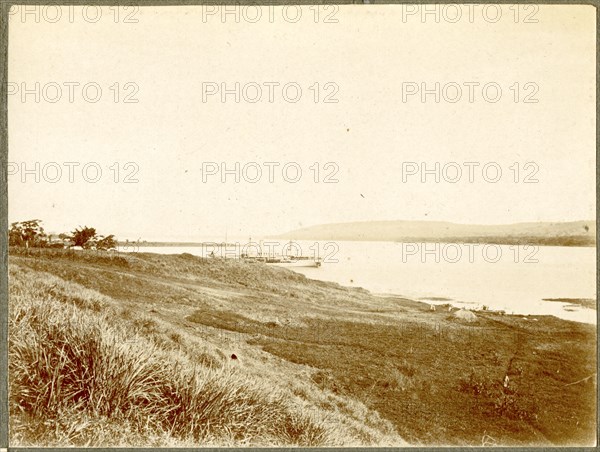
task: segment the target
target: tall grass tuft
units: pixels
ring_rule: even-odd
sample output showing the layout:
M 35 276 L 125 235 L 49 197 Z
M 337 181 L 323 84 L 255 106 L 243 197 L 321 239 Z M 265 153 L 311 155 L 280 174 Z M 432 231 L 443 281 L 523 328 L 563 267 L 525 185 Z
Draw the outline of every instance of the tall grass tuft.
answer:
M 215 369 L 194 364 L 182 351 L 161 348 L 153 341 L 137 335 L 139 330 L 125 322 L 116 323 L 97 295 L 72 287 L 70 296 L 53 280 L 46 281 L 46 291 L 41 290 L 41 281 L 27 279 L 27 274 L 12 271 L 11 276 L 11 306 L 9 320 L 9 355 L 11 418 L 11 438 L 20 438 L 22 444 L 55 445 L 149 445 L 138 440 L 142 434 L 154 445 L 277 445 L 317 446 L 335 444 L 334 434 L 325 424 L 301 413 L 283 394 L 256 383 L 234 368 Z

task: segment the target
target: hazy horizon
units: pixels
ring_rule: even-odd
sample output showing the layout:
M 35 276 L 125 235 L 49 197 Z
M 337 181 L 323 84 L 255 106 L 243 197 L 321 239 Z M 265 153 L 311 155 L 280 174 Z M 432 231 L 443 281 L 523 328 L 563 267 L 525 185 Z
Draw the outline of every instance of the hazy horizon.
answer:
M 397 222 L 420 223 L 447 223 L 459 226 L 466 226 L 473 227 L 480 226 L 484 227 L 528 225 L 535 224 L 546 224 L 555 222 L 530 222 L 508 223 L 484 224 L 472 224 L 460 223 L 432 220 L 375 220 L 371 221 L 364 221 L 337 223 L 327 223 L 316 225 L 309 225 L 294 230 L 284 231 L 274 234 L 265 234 L 258 232 L 237 233 L 231 234 L 228 230 L 224 231 L 220 234 L 213 234 L 199 235 L 192 237 L 146 237 L 131 235 L 114 235 L 120 240 L 139 240 L 151 242 L 167 242 L 171 241 L 188 242 L 200 242 L 204 240 L 224 241 L 227 239 L 232 240 L 246 239 L 250 237 L 265 239 L 263 238 L 282 236 L 304 229 L 309 229 L 323 226 L 342 225 L 361 223 L 392 223 Z M 587 222 L 597 224 L 595 219 L 588 220 L 583 219 L 579 220 L 556 222 L 557 223 L 570 223 Z M 52 234 L 57 234 L 68 231 L 48 230 L 46 227 L 46 232 Z M 76 225 L 79 226 L 88 226 L 86 225 Z

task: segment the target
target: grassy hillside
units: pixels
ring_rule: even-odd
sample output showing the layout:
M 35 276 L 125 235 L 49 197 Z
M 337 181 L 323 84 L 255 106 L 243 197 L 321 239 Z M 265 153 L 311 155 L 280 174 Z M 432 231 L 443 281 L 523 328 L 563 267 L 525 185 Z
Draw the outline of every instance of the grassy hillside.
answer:
M 303 240 L 405 241 L 421 242 L 434 241 L 474 243 L 519 244 L 566 246 L 595 246 L 596 232 L 596 221 L 585 221 L 554 223 L 543 222 L 537 223 L 523 223 L 504 225 L 465 225 L 446 222 L 426 221 L 373 221 L 371 222 L 358 222 L 317 225 L 289 232 L 277 237 L 286 239 Z
M 286 269 L 223 259 L 202 259 L 190 255 L 120 254 L 114 255 L 56 250 L 11 251 L 10 262 L 10 320 L 9 327 L 11 438 L 12 445 L 169 446 L 220 445 L 341 446 L 422 444 L 429 445 L 590 445 L 594 442 L 596 418 L 595 393 L 595 328 L 543 316 L 527 318 L 480 312 L 475 323 L 462 322 L 446 310 L 431 311 L 427 305 L 393 297 L 376 297 L 365 291 L 312 280 Z

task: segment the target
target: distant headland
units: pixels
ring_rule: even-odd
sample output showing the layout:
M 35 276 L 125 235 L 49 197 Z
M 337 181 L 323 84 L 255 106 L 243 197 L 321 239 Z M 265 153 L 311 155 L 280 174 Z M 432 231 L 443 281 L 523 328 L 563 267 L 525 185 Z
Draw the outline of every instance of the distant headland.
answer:
M 434 221 L 377 221 L 338 223 L 317 225 L 295 230 L 272 237 L 299 240 L 375 241 L 387 241 L 404 242 L 409 241 L 466 243 L 525 244 L 547 246 L 596 246 L 596 221 L 591 221 L 518 223 L 503 225 L 471 225 Z

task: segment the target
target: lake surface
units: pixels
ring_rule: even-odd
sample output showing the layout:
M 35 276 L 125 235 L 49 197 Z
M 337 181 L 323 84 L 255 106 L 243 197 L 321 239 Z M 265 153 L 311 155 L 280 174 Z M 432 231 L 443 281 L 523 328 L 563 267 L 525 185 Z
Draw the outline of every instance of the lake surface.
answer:
M 561 302 L 550 302 L 543 299 L 572 298 L 596 299 L 596 250 L 592 247 L 537 247 L 498 245 L 373 242 L 359 242 L 343 241 L 337 242 L 295 241 L 287 251 L 286 242 L 264 241 L 261 249 L 276 254 L 299 254 L 320 257 L 325 261 L 320 268 L 289 268 L 310 278 L 336 282 L 345 286 L 362 287 L 374 293 L 398 295 L 435 304 L 451 304 L 469 309 L 480 309 L 484 307 L 516 314 L 543 314 L 586 323 L 596 323 L 596 311 Z M 212 251 L 218 256 L 234 258 L 242 251 L 251 251 L 257 248 L 240 241 L 240 246 L 170 247 L 139 247 L 136 251 L 169 254 L 188 253 L 207 257 Z

